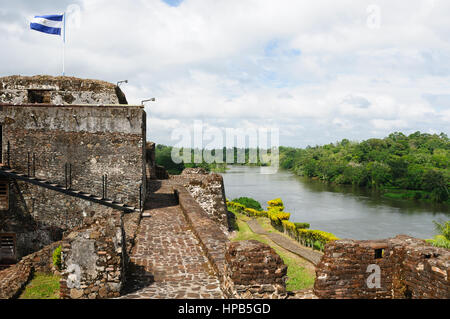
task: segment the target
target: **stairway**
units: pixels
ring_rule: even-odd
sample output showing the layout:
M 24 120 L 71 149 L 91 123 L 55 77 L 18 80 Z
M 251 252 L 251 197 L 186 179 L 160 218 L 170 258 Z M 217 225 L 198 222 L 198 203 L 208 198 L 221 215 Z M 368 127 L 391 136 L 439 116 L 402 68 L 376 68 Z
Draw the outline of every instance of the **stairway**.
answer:
M 84 192 L 67 188 L 57 183 L 52 182 L 40 179 L 23 174 L 17 172 L 12 169 L 5 167 L 0 167 L 0 176 L 6 177 L 22 181 L 45 188 L 74 197 L 89 201 L 94 202 L 98 204 L 116 209 L 123 211 L 127 213 L 134 212 L 138 212 L 141 211 L 137 208 L 121 203 L 106 198 L 102 198 L 98 196 Z

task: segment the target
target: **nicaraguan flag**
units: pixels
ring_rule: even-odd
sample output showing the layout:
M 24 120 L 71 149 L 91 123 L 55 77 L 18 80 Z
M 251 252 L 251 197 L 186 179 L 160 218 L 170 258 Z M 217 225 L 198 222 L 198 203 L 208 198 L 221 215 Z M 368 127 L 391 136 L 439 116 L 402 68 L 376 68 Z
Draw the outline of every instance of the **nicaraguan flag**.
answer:
M 41 16 L 35 16 L 32 20 L 30 24 L 30 28 L 34 30 L 50 34 L 61 35 L 61 30 L 63 26 L 63 19 L 64 15 L 45 15 Z

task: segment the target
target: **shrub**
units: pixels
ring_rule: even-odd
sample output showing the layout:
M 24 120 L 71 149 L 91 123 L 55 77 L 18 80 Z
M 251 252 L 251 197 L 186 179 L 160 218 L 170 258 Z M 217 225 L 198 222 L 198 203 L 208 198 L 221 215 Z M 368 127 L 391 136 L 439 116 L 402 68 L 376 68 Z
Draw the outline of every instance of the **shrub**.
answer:
M 295 224 L 287 220 L 283 220 L 281 221 L 283 226 L 285 230 L 285 231 L 295 233 L 296 229 Z
M 258 211 L 259 217 L 263 217 L 267 218 L 268 216 L 268 212 L 266 211 L 260 211 L 259 213 Z
M 331 241 L 338 240 L 338 238 L 333 234 L 326 232 L 318 230 L 300 229 L 296 229 L 298 238 L 302 243 L 307 245 L 308 246 L 313 246 L 316 241 L 320 242 L 322 246 L 322 250 L 325 245 L 326 244 Z
M 276 198 L 278 199 L 274 199 L 267 202 L 267 203 L 269 207 L 284 207 L 284 205 L 281 199 L 282 198 Z
M 239 203 L 233 202 L 228 202 L 227 205 L 232 208 L 236 210 L 239 213 L 244 213 L 244 211 L 246 207 L 243 205 Z
M 227 205 L 235 210 L 236 212 L 244 214 L 250 217 L 266 217 L 270 219 L 272 226 L 280 232 L 284 232 L 300 241 L 302 244 L 322 251 L 327 243 L 334 240 L 338 240 L 338 238 L 333 234 L 317 230 L 309 230 L 310 224 L 308 223 L 294 223 L 289 221 L 290 217 L 290 213 L 284 211 L 284 206 L 282 200 L 278 198 L 267 202 L 269 206 L 267 211 L 260 211 L 250 207 L 247 207 L 241 203 L 227 200 Z
M 278 219 L 277 212 L 270 210 L 268 212 L 268 216 L 272 223 L 279 224 L 282 222 Z
M 268 217 L 269 217 L 271 221 L 271 225 L 276 229 L 281 232 L 284 232 L 285 230 L 283 223 L 283 222 L 288 221 L 290 217 L 290 213 L 284 212 L 277 210 L 270 209 L 268 212 Z
M 450 221 L 446 221 L 445 223 L 440 223 L 433 221 L 434 225 L 435 223 L 435 228 L 438 233 L 438 234 L 443 236 L 448 240 L 450 240 Z
M 285 220 L 289 220 L 290 216 L 290 213 L 286 212 L 278 212 L 277 216 L 280 220 L 281 221 Z
M 296 228 L 295 224 L 287 220 L 282 220 L 281 222 L 283 227 L 283 231 L 289 235 L 290 236 L 295 238 L 296 236 Z
M 322 251 L 324 248 L 324 246 L 320 241 L 316 240 L 313 244 L 313 249 L 316 250 Z
M 61 270 L 61 245 L 57 247 L 53 252 L 52 259 L 53 257 L 53 265 L 59 270 Z
M 310 228 L 310 224 L 308 223 L 294 223 L 297 230 L 298 229 L 308 229 Z
M 426 241 L 436 247 L 438 247 L 450 249 L 450 221 L 445 221 L 447 222 L 440 223 L 433 221 L 435 225 L 436 231 L 439 233 L 432 239 Z
M 267 212 L 265 211 L 260 211 L 250 208 L 245 208 L 244 211 L 247 216 L 252 217 L 267 217 Z
M 280 211 L 276 210 L 269 210 L 268 212 L 268 216 L 271 220 L 273 222 L 278 225 L 281 225 L 282 221 L 285 220 L 289 220 L 290 216 L 290 213 Z
M 433 245 L 433 246 L 443 248 L 450 249 L 450 240 L 448 240 L 442 235 L 438 235 L 434 237 L 434 239 L 427 240 L 427 242 Z
M 241 198 L 234 199 L 233 202 L 239 203 L 243 205 L 247 208 L 251 208 L 257 210 L 257 211 L 261 211 L 263 210 L 260 203 L 257 201 L 251 198 L 247 197 L 239 197 Z

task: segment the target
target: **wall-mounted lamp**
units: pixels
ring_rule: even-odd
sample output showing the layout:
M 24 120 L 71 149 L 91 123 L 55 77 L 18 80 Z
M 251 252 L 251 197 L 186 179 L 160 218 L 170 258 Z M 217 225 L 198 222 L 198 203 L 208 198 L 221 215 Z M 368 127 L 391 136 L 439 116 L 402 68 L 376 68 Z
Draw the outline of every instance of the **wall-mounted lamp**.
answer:
M 141 103 L 143 107 L 144 105 L 144 103 L 147 102 L 151 101 L 152 102 L 156 101 L 156 99 L 154 98 L 149 99 L 143 100 Z
M 38 121 L 36 115 L 32 112 L 30 115 L 31 118 L 37 127 L 38 124 Z
M 128 83 L 128 80 L 122 80 L 124 81 L 119 81 L 117 82 L 117 86 L 118 86 L 122 83 Z

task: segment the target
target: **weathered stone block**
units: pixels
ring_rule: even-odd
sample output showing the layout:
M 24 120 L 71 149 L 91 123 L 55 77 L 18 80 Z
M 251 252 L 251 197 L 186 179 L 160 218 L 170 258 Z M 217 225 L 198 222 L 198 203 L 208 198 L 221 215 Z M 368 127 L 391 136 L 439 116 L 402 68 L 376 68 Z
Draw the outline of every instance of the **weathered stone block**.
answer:
M 287 267 L 279 256 L 270 246 L 257 241 L 241 241 L 228 244 L 225 256 L 226 260 L 224 278 L 222 285 L 223 290 L 232 298 L 286 298 L 286 281 Z
M 450 286 L 448 278 L 450 254 L 449 250 L 430 246 L 421 240 L 406 236 L 400 235 L 383 241 L 354 241 L 346 240 L 334 241 L 326 246 L 325 253 L 316 269 L 317 280 L 315 281 L 314 290 L 319 298 L 437 298 L 450 299 Z M 379 276 L 379 285 L 368 285 L 369 276 Z M 368 266 L 376 266 L 380 269 L 379 273 L 370 272 Z

